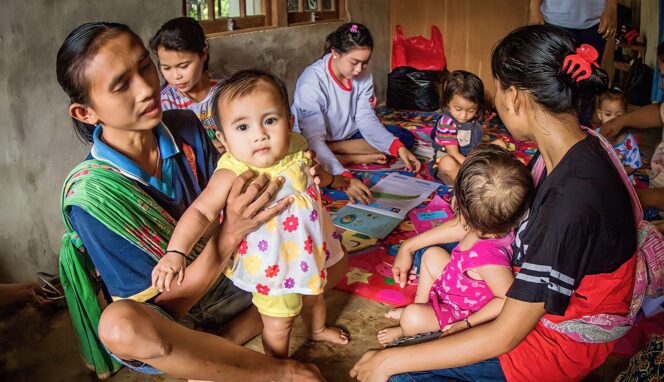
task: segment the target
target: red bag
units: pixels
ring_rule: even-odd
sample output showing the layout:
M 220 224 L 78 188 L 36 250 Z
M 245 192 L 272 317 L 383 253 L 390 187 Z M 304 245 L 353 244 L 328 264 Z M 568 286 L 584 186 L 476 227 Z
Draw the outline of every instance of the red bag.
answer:
M 397 25 L 393 42 L 391 70 L 403 66 L 412 67 L 419 70 L 429 70 L 442 71 L 446 66 L 446 61 L 442 34 L 436 25 L 431 27 L 431 39 L 427 39 L 422 36 L 416 36 L 404 39 L 403 32 L 401 26 Z

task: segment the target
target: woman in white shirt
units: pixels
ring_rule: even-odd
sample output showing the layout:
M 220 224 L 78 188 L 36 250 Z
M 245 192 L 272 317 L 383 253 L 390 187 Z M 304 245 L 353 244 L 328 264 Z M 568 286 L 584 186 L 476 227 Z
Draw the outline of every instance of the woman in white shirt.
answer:
M 421 163 L 410 151 L 415 142 L 414 136 L 407 130 L 400 127 L 381 125 L 373 109 L 376 101 L 371 73 L 365 70 L 372 54 L 373 42 L 370 32 L 365 26 L 357 23 L 348 23 L 341 26 L 327 37 L 324 55 L 305 69 L 297 81 L 292 108 L 297 127 L 308 140 L 311 148 L 316 151 L 318 160 L 335 176 L 329 186 L 345 189 L 351 202 L 370 203 L 371 193 L 366 185 L 351 175 L 344 165 L 370 163 L 385 164 L 389 156 L 402 158 L 408 170 L 420 171 Z

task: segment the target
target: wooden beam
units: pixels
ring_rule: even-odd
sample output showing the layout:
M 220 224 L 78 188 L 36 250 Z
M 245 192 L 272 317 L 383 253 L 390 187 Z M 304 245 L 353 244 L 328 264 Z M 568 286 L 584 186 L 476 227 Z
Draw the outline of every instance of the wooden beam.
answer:
M 272 23 L 271 25 L 275 27 L 286 27 L 288 24 L 288 13 L 287 0 L 262 0 L 266 2 L 270 1 L 271 8 L 270 9 L 270 14 Z
M 240 17 L 245 17 L 246 15 L 246 1 L 248 0 L 239 0 L 240 4 L 239 2 L 240 13 Z
M 208 7 L 208 20 L 215 20 L 215 0 L 209 0 L 207 1 Z

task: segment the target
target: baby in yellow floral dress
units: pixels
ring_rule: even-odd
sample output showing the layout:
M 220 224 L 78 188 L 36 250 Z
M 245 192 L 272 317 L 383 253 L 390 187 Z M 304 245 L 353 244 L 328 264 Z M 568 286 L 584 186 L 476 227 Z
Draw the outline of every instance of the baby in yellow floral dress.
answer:
M 188 253 L 200 238 L 210 222 L 217 218 L 225 205 L 231 185 L 237 176 L 249 169 L 255 172 L 268 174 L 272 180 L 280 176 L 285 180 L 274 200 L 290 197 L 294 199 L 288 208 L 241 242 L 226 273 L 236 286 L 253 294 L 252 302 L 259 309 L 264 325 L 262 337 L 266 354 L 287 358 L 290 333 L 295 318 L 303 308 L 307 314 L 303 314 L 311 339 L 341 344 L 348 344 L 348 335 L 338 328 L 325 327 L 325 304 L 322 293 L 327 280 L 327 268 L 344 258 L 344 251 L 330 218 L 321 203 L 320 192 L 309 174 L 310 161 L 306 156 L 307 142 L 300 134 L 292 132 L 292 117 L 289 112 L 287 92 L 284 85 L 276 76 L 258 70 L 243 70 L 223 81 L 213 101 L 213 107 L 220 121 L 218 137 L 226 149 L 209 184 L 178 222 L 166 253 L 155 269 L 171 269 L 171 273 L 178 274 L 185 265 L 180 253 Z

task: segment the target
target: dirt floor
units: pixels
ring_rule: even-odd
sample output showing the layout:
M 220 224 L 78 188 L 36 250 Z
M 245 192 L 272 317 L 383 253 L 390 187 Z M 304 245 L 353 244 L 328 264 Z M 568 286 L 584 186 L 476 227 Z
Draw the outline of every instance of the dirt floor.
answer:
M 0 350 L 0 381 L 25 382 L 97 381 L 96 377 L 85 368 L 79 357 L 67 309 L 40 312 L 33 308 L 25 308 L 18 313 L 0 318 L 0 336 L 2 343 Z M 352 337 L 351 344 L 344 346 L 334 346 L 326 344 L 308 342 L 305 337 L 303 322 L 298 318 L 291 341 L 291 353 L 293 358 L 317 364 L 328 381 L 352 381 L 347 372 L 367 349 L 376 348 L 378 344 L 375 335 L 379 329 L 392 324 L 392 320 L 384 319 L 383 314 L 389 307 L 375 302 L 333 290 L 326 298 L 329 311 L 328 322 L 333 322 L 349 331 Z M 604 366 L 588 377 L 586 381 L 613 381 L 618 373 L 626 368 L 627 361 L 619 358 L 610 358 Z M 133 373 L 124 368 L 107 381 L 112 382 L 147 381 L 182 381 L 181 379 L 165 376 L 152 376 Z M 262 351 L 261 339 L 258 337 L 249 342 L 246 346 L 257 351 Z
M 97 381 L 96 377 L 85 368 L 79 357 L 69 317 L 66 309 L 39 312 L 32 308 L 26 308 L 12 315 L 0 317 L 0 381 L 24 382 Z M 316 364 L 328 380 L 334 382 L 351 381 L 348 371 L 366 350 L 379 347 L 375 334 L 385 326 L 392 325 L 393 321 L 384 318 L 382 314 L 390 308 L 375 302 L 333 290 L 326 298 L 328 309 L 328 323 L 335 323 L 351 333 L 351 343 L 343 347 L 307 342 L 302 321 L 298 318 L 291 341 L 291 354 L 295 359 Z M 628 360 L 611 356 L 604 365 L 587 377 L 585 381 L 613 381 L 619 372 L 626 368 Z M 661 136 L 661 129 L 652 129 L 644 131 L 633 131 L 640 139 L 640 147 L 643 158 L 650 158 Z M 125 368 L 110 378 L 109 382 L 144 381 L 181 381 L 180 379 L 166 376 L 149 376 L 130 372 Z M 249 342 L 246 346 L 257 351 L 262 351 L 261 341 L 258 337 Z

